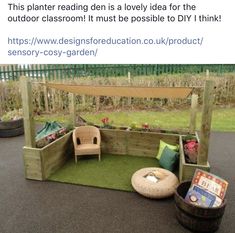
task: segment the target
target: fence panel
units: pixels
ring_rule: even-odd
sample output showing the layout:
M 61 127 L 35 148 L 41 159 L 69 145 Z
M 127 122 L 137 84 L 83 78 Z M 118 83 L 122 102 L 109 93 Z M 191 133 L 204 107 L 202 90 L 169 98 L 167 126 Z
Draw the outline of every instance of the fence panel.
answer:
M 18 80 L 21 75 L 33 77 L 40 80 L 44 77 L 47 79 L 52 80 L 73 79 L 79 77 L 83 77 L 87 76 L 92 77 L 115 77 L 126 76 L 130 71 L 133 76 L 150 75 L 173 74 L 194 74 L 205 73 L 208 68 L 211 73 L 218 75 L 222 75 L 226 73 L 235 73 L 235 64 L 211 65 L 193 65 L 157 64 L 131 64 L 133 65 L 125 64 L 102 65 L 78 64 L 63 64 L 51 65 L 41 64 L 39 65 L 7 65 L 0 65 L 0 80 L 8 81 L 11 80 Z
M 122 85 L 145 86 L 172 86 L 176 87 L 180 86 L 189 87 L 196 87 L 194 92 L 199 95 L 199 105 L 201 102 L 204 83 L 207 77 L 204 75 L 178 75 L 146 76 L 138 76 L 122 77 L 118 78 L 114 77 L 109 78 L 105 77 L 83 77 L 71 79 L 51 79 L 56 76 L 51 73 L 49 82 L 70 83 L 92 85 Z M 92 96 L 76 96 L 77 107 L 79 111 L 88 111 L 97 109 L 101 110 L 126 108 L 127 109 L 133 108 L 140 109 L 166 107 L 175 108 L 179 108 L 186 105 L 190 105 L 190 100 L 172 100 L 147 98 L 149 99 L 117 97 L 119 98 L 99 96 L 99 98 L 95 98 Z M 68 93 L 56 90 L 50 89 L 45 90 L 44 86 L 38 83 L 44 81 L 39 71 L 38 74 L 38 79 L 32 76 L 32 85 L 34 109 L 35 113 L 39 113 L 47 111 L 56 113 L 66 113 L 68 110 Z M 209 77 L 215 81 L 216 89 L 215 104 L 220 105 L 235 104 L 235 75 L 231 74 L 228 74 L 221 77 L 220 75 Z M 0 115 L 7 111 L 20 108 L 21 106 L 21 101 L 18 81 L 0 81 Z M 46 72 L 50 72 L 48 68 Z

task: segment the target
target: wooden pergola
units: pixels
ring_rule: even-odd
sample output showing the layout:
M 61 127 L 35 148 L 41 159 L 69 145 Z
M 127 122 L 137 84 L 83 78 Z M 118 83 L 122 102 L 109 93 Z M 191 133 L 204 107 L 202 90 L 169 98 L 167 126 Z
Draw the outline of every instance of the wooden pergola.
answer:
M 196 113 L 198 96 L 193 93 L 193 88 L 181 87 L 144 87 L 122 86 L 99 86 L 77 85 L 49 83 L 42 83 L 50 88 L 54 88 L 63 91 L 69 92 L 71 121 L 75 125 L 76 114 L 75 107 L 75 95 L 111 96 L 135 97 L 146 98 L 169 98 L 173 99 L 178 98 L 188 98 L 191 93 L 191 106 L 190 129 L 190 133 L 195 133 L 196 123 Z M 191 176 L 192 170 L 199 168 L 206 170 L 210 169 L 208 161 L 209 140 L 212 114 L 214 82 L 208 79 L 205 84 L 203 102 L 202 117 L 200 135 L 200 144 L 197 164 L 188 164 L 184 161 L 181 161 L 180 172 L 181 180 L 187 176 Z M 29 78 L 25 77 L 21 77 L 20 82 L 24 116 L 25 138 L 24 156 L 25 154 L 27 158 L 33 155 L 36 150 L 40 157 L 44 157 L 41 155 L 45 152 L 38 152 L 39 148 L 35 148 L 35 129 L 33 117 L 31 82 Z M 48 175 L 42 175 L 41 180 L 45 179 Z M 63 161 L 54 167 L 59 167 Z M 44 162 L 45 158 L 40 160 Z M 57 153 L 57 151 L 53 151 L 53 153 Z M 51 169 L 48 174 L 52 172 Z

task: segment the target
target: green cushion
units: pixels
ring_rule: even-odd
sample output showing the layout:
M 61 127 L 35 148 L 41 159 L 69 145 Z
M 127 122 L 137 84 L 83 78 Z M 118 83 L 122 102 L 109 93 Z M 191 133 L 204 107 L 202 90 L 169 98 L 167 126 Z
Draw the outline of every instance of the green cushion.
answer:
M 158 153 L 156 158 L 159 160 L 160 160 L 162 153 L 165 147 L 168 146 L 168 148 L 169 148 L 175 151 L 178 151 L 178 145 L 171 145 L 167 143 L 163 142 L 165 141 L 160 140 L 160 143 Z
M 177 162 L 179 157 L 179 153 L 173 150 L 172 150 L 167 146 L 166 146 L 163 151 L 161 157 L 159 161 L 160 166 L 170 171 L 173 171 Z

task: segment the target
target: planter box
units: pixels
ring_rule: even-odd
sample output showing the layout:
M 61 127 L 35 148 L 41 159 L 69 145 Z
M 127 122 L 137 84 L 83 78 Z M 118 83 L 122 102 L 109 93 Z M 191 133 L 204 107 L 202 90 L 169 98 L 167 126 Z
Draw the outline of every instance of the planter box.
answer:
M 166 142 L 170 144 L 179 144 L 179 135 L 175 134 L 167 134 L 152 132 L 132 131 L 112 129 L 100 129 L 101 135 L 101 149 L 102 153 L 122 155 L 144 156 L 147 157 L 156 157 L 159 147 L 160 140 L 164 140 Z
M 183 140 L 181 135 L 179 141 L 180 150 L 180 154 L 179 169 L 179 176 L 180 182 L 184 181 L 185 180 L 191 180 L 193 176 L 196 169 L 198 168 L 209 172 L 210 170 L 210 166 L 208 162 L 207 163 L 206 165 L 193 164 L 185 162 L 185 158 L 183 146 Z
M 59 138 L 43 148 L 39 148 L 23 147 L 23 151 L 25 171 L 25 177 L 29 179 L 40 180 L 45 180 L 53 173 L 58 169 L 63 166 L 67 159 L 71 157 L 74 152 L 73 151 L 72 132 L 70 132 Z
M 179 144 L 179 135 L 173 134 L 166 134 L 151 132 L 146 132 L 132 131 L 112 129 L 100 129 L 101 135 L 101 152 L 106 154 L 129 155 L 137 156 L 156 157 L 159 147 L 160 140 L 163 140 L 168 143 L 173 144 Z M 73 144 L 72 139 L 72 132 L 70 132 L 60 138 L 59 138 L 43 148 L 39 148 L 23 147 L 23 151 L 25 170 L 25 177 L 29 179 L 38 180 L 45 180 L 53 173 L 58 169 L 63 166 L 66 161 L 73 156 L 74 152 Z
M 190 179 L 193 177 L 195 169 L 199 168 L 207 171 L 211 170 L 209 164 L 205 165 L 192 164 L 186 163 L 184 155 L 182 138 L 183 137 L 177 134 L 173 134 L 150 132 L 131 131 L 114 129 L 100 129 L 101 137 L 101 153 L 106 154 L 126 155 L 150 157 L 156 157 L 156 156 L 159 149 L 160 139 L 170 144 L 180 144 L 179 177 L 180 181 Z M 24 162 L 25 168 L 25 177 L 29 179 L 40 180 L 45 180 L 58 169 L 63 166 L 66 161 L 73 156 L 74 152 L 72 137 L 72 132 L 70 132 L 46 146 L 42 148 L 23 147 Z

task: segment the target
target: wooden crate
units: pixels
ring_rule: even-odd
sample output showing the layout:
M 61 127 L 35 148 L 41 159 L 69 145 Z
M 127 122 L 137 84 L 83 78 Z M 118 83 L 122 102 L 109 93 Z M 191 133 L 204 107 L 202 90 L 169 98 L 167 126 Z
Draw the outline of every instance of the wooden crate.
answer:
M 175 134 L 168 134 L 152 132 L 134 131 L 121 130 L 113 129 L 100 129 L 101 135 L 101 149 L 102 153 L 112 154 L 125 155 L 141 156 L 150 157 L 156 157 L 159 147 L 160 139 L 170 144 L 179 144 L 179 135 Z
M 193 176 L 196 169 L 201 169 L 209 172 L 210 170 L 210 166 L 208 162 L 207 163 L 206 165 L 192 164 L 188 163 L 185 161 L 185 157 L 183 147 L 183 140 L 181 135 L 179 138 L 180 153 L 179 168 L 179 176 L 180 182 L 184 181 L 185 180 L 191 180 Z
M 58 169 L 63 166 L 67 159 L 71 157 L 73 153 L 72 133 L 71 131 L 43 148 L 39 148 L 23 147 L 23 151 L 25 171 L 25 177 L 29 179 L 40 180 L 45 180 L 53 173 Z

